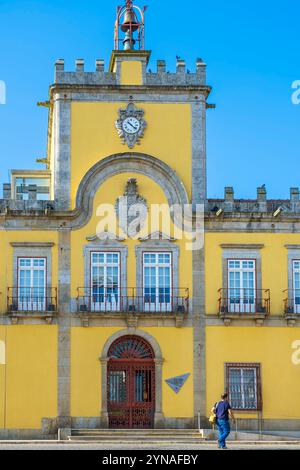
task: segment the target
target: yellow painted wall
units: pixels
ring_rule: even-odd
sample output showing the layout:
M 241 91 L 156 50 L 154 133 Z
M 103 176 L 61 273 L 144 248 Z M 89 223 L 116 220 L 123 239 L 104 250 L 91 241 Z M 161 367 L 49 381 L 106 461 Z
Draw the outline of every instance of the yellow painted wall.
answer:
M 73 102 L 71 108 L 71 204 L 74 208 L 78 187 L 83 177 L 92 166 L 102 159 L 116 153 L 128 152 L 128 147 L 122 144 L 115 128 L 115 122 L 118 117 L 118 110 L 125 107 L 127 103 L 83 103 Z M 191 106 L 186 104 L 158 104 L 143 103 L 139 105 L 145 112 L 145 119 L 148 125 L 140 145 L 135 147 L 133 151 L 149 154 L 162 160 L 175 170 L 183 182 L 190 196 L 191 180 Z
M 91 327 L 89 328 L 72 328 L 71 333 L 71 416 L 91 417 L 100 416 L 101 408 L 101 365 L 99 359 L 101 355 L 104 345 L 108 338 L 121 329 L 112 327 L 102 328 Z
M 165 417 L 169 418 L 194 417 L 193 372 L 193 328 L 182 328 L 178 329 L 169 327 L 152 327 L 143 329 L 155 338 L 161 347 L 162 355 L 164 359 L 163 370 L 163 382 L 162 386 L 163 410 Z M 190 372 L 191 375 L 181 390 L 177 395 L 165 382 L 165 380 L 176 376 L 185 374 Z
M 163 369 L 163 411 L 166 417 L 193 417 L 193 333 L 192 328 L 183 328 L 179 329 L 168 327 L 142 328 L 157 340 L 161 348 L 164 360 Z M 72 328 L 71 381 L 71 412 L 72 416 L 92 417 L 99 416 L 101 408 L 101 365 L 99 360 L 105 343 L 110 336 L 122 328 L 104 327 L 78 328 Z M 168 378 L 190 372 L 191 376 L 179 394 L 175 394 L 164 381 Z
M 6 365 L 0 365 L 0 428 L 15 429 L 40 429 L 42 418 L 57 417 L 57 327 L 46 325 L 10 325 L 8 326 L 0 326 L 0 340 L 6 341 Z
M 270 289 L 271 293 L 271 313 L 277 315 L 283 314 L 284 306 L 283 301 L 285 297 L 284 290 L 288 288 L 288 251 L 285 247 L 286 244 L 300 244 L 300 234 L 291 234 L 249 233 L 206 233 L 205 238 L 205 248 L 206 264 L 205 268 L 206 278 L 206 311 L 210 314 L 216 314 L 218 311 L 218 289 L 222 288 L 222 249 L 220 245 L 224 243 L 235 244 L 264 244 L 264 248 L 260 250 L 262 262 L 262 285 L 263 289 Z
M 207 327 L 206 331 L 207 343 L 206 347 L 207 367 L 207 415 L 209 415 L 211 407 L 219 398 L 225 387 L 224 366 L 226 362 L 260 363 L 262 368 L 263 419 L 300 419 L 300 404 L 299 400 L 300 378 L 300 365 L 295 365 L 292 360 L 292 356 L 295 351 L 292 346 L 295 340 L 300 340 L 300 328 L 274 327 L 221 327 Z M 237 417 L 248 417 L 248 414 L 238 413 Z
M 15 242 L 49 242 L 54 243 L 52 250 L 52 287 L 58 287 L 58 234 L 55 232 L 45 232 L 30 230 L 24 231 L 0 231 L 0 247 L 1 259 L 0 282 L 0 314 L 6 313 L 7 293 L 7 287 L 17 287 L 13 285 L 13 255 L 14 249 L 10 243 Z M 26 247 L 24 250 L 24 254 L 26 257 Z
M 121 64 L 121 73 L 120 84 L 123 85 L 142 85 L 142 62 L 140 61 L 122 61 Z
M 96 235 L 97 229 L 97 225 L 103 217 L 97 217 L 96 213 L 98 206 L 102 203 L 115 205 L 117 198 L 124 193 L 125 187 L 128 179 L 133 177 L 137 178 L 139 192 L 147 201 L 149 208 L 152 204 L 167 204 L 167 200 L 161 188 L 149 178 L 139 174 L 129 173 L 125 173 L 111 178 L 103 184 L 97 192 L 94 199 L 93 216 L 87 225 L 81 229 L 71 233 L 71 244 L 72 248 L 71 257 L 71 276 L 72 296 L 74 299 L 77 295 L 77 287 L 84 287 L 84 264 L 83 247 L 89 243 L 86 238 Z M 190 288 L 190 296 L 192 293 L 192 251 L 186 251 L 186 240 L 184 239 L 177 242 L 180 248 L 180 253 L 179 262 L 180 266 L 179 273 L 179 287 Z M 128 247 L 127 272 L 127 287 L 136 287 L 136 264 L 135 245 L 141 245 L 139 241 L 129 239 L 124 242 Z M 163 231 L 163 226 L 154 226 L 154 232 L 160 229 Z

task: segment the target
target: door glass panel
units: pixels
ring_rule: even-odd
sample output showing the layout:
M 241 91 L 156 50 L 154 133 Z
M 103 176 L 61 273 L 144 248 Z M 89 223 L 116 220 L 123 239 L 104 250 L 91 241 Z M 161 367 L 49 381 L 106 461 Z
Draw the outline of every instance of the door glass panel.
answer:
M 91 258 L 91 276 L 92 280 L 91 293 L 91 310 L 100 312 L 111 311 L 118 311 L 120 308 L 120 258 L 119 253 L 93 252 Z
M 145 403 L 149 403 L 152 401 L 151 384 L 151 370 L 136 370 L 135 373 L 135 402 Z
M 144 307 L 146 311 L 171 311 L 172 295 L 172 258 L 170 253 L 145 253 L 143 259 L 144 263 L 143 272 L 143 283 L 144 287 L 143 291 Z
M 256 264 L 254 260 L 228 260 L 228 308 L 230 312 L 237 313 L 254 313 L 256 309 L 256 297 L 255 274 Z
M 125 371 L 124 371 L 111 371 L 109 377 L 109 398 L 110 402 L 120 403 L 122 402 L 126 402 L 127 400 L 126 373 Z
M 22 258 L 18 260 L 18 309 L 24 311 L 42 311 L 46 310 L 46 259 L 42 258 Z
M 294 289 L 294 312 L 299 315 L 300 311 L 300 261 L 294 261 L 293 264 L 293 269 Z

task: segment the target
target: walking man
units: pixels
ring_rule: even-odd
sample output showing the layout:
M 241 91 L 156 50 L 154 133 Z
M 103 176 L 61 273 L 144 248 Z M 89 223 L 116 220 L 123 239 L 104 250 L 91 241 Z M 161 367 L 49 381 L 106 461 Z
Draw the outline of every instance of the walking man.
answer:
M 218 447 L 221 449 L 227 449 L 226 443 L 226 439 L 230 433 L 230 427 L 229 416 L 233 420 L 235 420 L 233 413 L 231 409 L 231 406 L 228 400 L 228 395 L 229 394 L 225 393 L 221 395 L 221 401 L 215 404 L 212 411 L 216 416 L 216 423 L 218 428 L 219 434 Z

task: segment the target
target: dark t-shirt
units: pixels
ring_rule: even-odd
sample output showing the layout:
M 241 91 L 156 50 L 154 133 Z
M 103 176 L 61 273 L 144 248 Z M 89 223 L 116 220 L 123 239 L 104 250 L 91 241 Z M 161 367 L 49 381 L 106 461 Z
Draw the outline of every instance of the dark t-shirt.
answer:
M 231 408 L 229 402 L 223 401 L 216 403 L 216 415 L 217 419 L 222 420 L 229 420 L 229 411 Z

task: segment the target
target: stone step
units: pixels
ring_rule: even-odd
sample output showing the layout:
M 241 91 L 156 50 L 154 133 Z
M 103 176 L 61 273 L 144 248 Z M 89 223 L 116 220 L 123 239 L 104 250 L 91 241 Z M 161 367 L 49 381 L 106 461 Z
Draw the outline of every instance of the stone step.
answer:
M 88 437 L 102 439 L 135 439 L 140 441 L 148 439 L 161 439 L 171 441 L 178 439 L 201 439 L 202 437 L 201 435 L 193 434 L 194 435 L 174 434 L 167 435 L 165 434 L 157 434 L 153 435 L 149 434 L 143 434 L 135 436 L 131 435 L 121 434 L 96 434 L 91 433 L 87 434 L 73 434 L 72 432 L 71 436 L 75 438 L 82 438 L 80 437 L 86 438 Z
M 194 429 L 183 430 L 185 429 L 173 429 L 169 430 L 165 429 L 146 430 L 142 429 L 127 430 L 119 429 L 81 429 L 79 430 L 72 430 L 69 440 L 74 441 L 104 441 L 108 443 L 112 442 L 116 443 L 123 442 L 143 443 L 162 442 L 175 444 L 175 442 L 188 443 L 198 443 L 206 439 L 196 430 Z
M 166 439 L 182 439 L 180 438 L 187 439 L 194 439 L 192 438 L 198 439 L 203 437 L 200 435 L 192 435 L 188 436 L 183 434 L 181 435 L 163 435 L 158 434 L 154 435 L 145 435 L 135 436 L 123 434 L 108 435 L 102 434 L 71 434 L 72 437 L 97 437 L 105 439 L 106 438 L 114 439 L 115 438 L 128 438 L 140 440 L 141 440 L 149 438 L 157 439 L 155 438 Z
M 106 434 L 113 435 L 119 434 L 134 435 L 158 435 L 156 434 L 163 435 L 181 435 L 179 434 L 186 435 L 199 435 L 199 431 L 195 429 L 72 429 L 72 435 L 89 434 L 103 434 L 108 435 Z
M 170 438 L 158 436 L 155 436 L 138 439 L 128 436 L 117 436 L 113 438 L 108 436 L 107 437 L 99 436 L 90 436 L 69 436 L 69 440 L 73 442 L 101 442 L 117 444 L 125 442 L 129 444 L 146 444 L 159 443 L 170 444 L 174 445 L 178 443 L 185 444 L 196 444 L 206 440 L 202 437 L 178 437 Z

